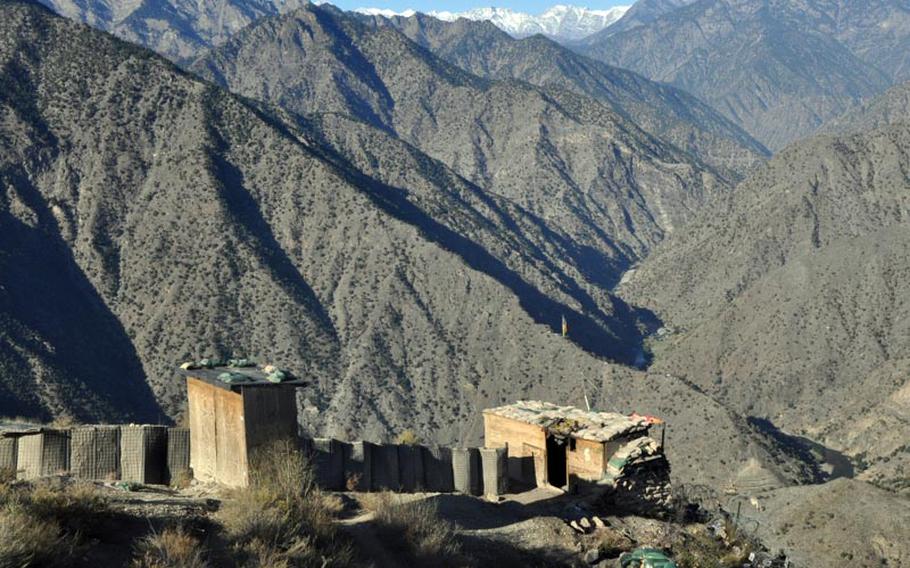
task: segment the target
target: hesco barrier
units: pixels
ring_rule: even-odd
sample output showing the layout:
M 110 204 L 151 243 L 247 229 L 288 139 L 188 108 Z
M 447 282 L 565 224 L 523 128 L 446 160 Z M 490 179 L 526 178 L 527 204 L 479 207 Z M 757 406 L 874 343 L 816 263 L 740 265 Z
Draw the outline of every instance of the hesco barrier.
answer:
M 95 480 L 120 479 L 120 428 L 116 426 L 83 426 L 71 429 L 70 473 L 76 477 Z
M 139 426 L 132 425 L 121 427 L 121 479 L 130 482 L 153 484 L 163 484 L 166 480 L 167 448 L 167 427 L 144 425 Z
M 483 494 L 490 499 L 494 499 L 503 494 L 507 493 L 508 489 L 507 452 L 506 448 L 501 448 L 489 449 L 485 448 L 479 450 L 481 459 L 481 465 L 483 488 Z
M 312 440 L 310 455 L 316 474 L 317 482 L 321 487 L 331 490 L 342 490 L 345 484 L 344 473 L 344 447 L 338 440 L 318 438 Z
M 368 442 L 361 441 L 343 445 L 344 456 L 345 488 L 350 490 L 365 491 L 369 491 L 372 487 L 372 474 L 373 464 L 372 464 L 374 445 Z
M 65 473 L 80 478 L 99 480 L 121 480 L 149 484 L 170 483 L 189 470 L 190 438 L 189 429 L 150 425 L 89 425 L 65 429 L 35 427 L 26 431 L 0 431 L 0 469 L 15 469 L 20 480 Z M 333 490 L 431 492 L 458 492 L 491 497 L 505 492 L 506 469 L 503 451 L 414 445 L 376 444 L 364 441 L 348 442 L 322 438 L 302 440 L 302 445 L 312 460 L 318 484 L 325 489 Z
M 174 427 L 167 430 L 167 459 L 166 482 L 171 483 L 185 476 L 189 476 L 190 470 L 190 434 L 188 428 Z
M 70 433 L 65 430 L 53 430 L 47 429 L 21 436 L 18 440 L 17 463 L 18 478 L 27 479 L 48 475 L 64 473 L 69 470 Z
M 425 491 L 426 485 L 423 463 L 422 447 L 417 445 L 402 444 L 398 446 L 399 482 L 401 491 L 406 492 L 412 492 Z
M 428 491 L 435 492 L 451 492 L 455 490 L 453 477 L 452 454 L 452 449 L 439 446 L 422 447 L 424 473 Z
M 189 434 L 187 428 L 170 428 L 152 425 L 87 425 L 66 429 L 54 429 L 37 426 L 22 431 L 0 431 L 0 469 L 7 468 L 14 469 L 20 479 L 31 479 L 48 475 L 67 474 L 78 478 L 96 480 L 122 480 L 152 484 L 169 483 L 178 473 L 189 469 Z
M 455 491 L 461 493 L 471 495 L 480 495 L 481 491 L 480 462 L 479 453 L 476 448 L 452 448 L 452 454 L 453 474 Z
M 398 448 L 397 445 L 376 444 L 373 449 L 372 470 L 372 489 L 377 490 L 400 491 Z
M 323 489 L 334 490 L 416 492 L 458 492 L 478 496 L 497 497 L 508 491 L 506 449 L 451 448 L 436 446 L 377 444 L 363 441 L 351 442 L 317 438 L 303 440 L 302 445 L 312 461 L 318 483 Z

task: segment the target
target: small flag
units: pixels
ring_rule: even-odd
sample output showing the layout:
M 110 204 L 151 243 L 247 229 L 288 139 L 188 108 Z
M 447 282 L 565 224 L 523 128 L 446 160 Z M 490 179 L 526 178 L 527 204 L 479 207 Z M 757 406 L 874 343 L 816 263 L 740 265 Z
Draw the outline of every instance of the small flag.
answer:
M 568 325 L 566 320 L 564 316 L 562 316 L 562 335 L 563 337 L 567 337 L 568 331 Z

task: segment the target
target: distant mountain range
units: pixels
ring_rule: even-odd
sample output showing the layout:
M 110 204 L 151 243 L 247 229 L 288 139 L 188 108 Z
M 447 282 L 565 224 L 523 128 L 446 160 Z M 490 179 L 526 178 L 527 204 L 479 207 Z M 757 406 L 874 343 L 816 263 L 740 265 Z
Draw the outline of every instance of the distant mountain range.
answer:
M 697 0 L 641 0 L 614 25 L 574 45 L 579 52 L 617 66 L 634 70 L 653 80 L 670 83 L 692 93 L 738 124 L 770 149 L 778 151 L 791 142 L 810 135 L 825 122 L 887 89 L 894 82 L 910 78 L 910 2 L 889 0 Z
M 540 14 L 534 15 L 505 8 L 487 7 L 461 12 L 439 11 L 431 11 L 426 14 L 448 22 L 462 18 L 475 21 L 489 21 L 514 37 L 519 38 L 539 34 L 561 41 L 579 40 L 606 28 L 621 18 L 630 6 L 618 6 L 605 10 L 592 10 L 587 8 L 567 5 L 556 5 Z M 407 17 L 415 15 L 416 11 L 395 12 L 391 10 L 375 8 L 361 8 L 354 11 L 368 15 L 378 15 L 386 17 L 402 16 Z
M 910 207 L 907 197 L 910 192 L 910 84 L 902 84 L 841 118 L 831 129 L 844 134 L 820 136 L 790 145 L 733 191 L 703 210 L 698 219 L 666 240 L 621 286 L 626 298 L 653 308 L 676 333 L 653 344 L 658 370 L 690 380 L 706 392 L 742 413 L 771 418 L 781 429 L 808 433 L 812 438 L 857 457 L 859 477 L 898 491 L 910 492 L 906 471 L 910 464 L 906 443 L 910 436 L 910 346 L 906 341 L 910 311 L 907 283 L 910 279 Z

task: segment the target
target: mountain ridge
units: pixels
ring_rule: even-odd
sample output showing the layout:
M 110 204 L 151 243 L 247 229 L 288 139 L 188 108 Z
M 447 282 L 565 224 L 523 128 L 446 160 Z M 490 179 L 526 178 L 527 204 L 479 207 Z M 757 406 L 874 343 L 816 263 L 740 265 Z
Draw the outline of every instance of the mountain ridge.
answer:
M 772 150 L 780 150 L 792 141 L 811 135 L 822 123 L 839 115 L 861 101 L 879 94 L 890 85 L 892 78 L 875 66 L 893 46 L 910 36 L 910 25 L 896 28 L 897 39 L 881 40 L 883 50 L 861 53 L 857 45 L 861 33 L 854 42 L 846 40 L 847 31 L 835 33 L 826 14 L 843 4 L 850 4 L 852 11 L 861 10 L 855 4 L 836 0 L 802 0 L 798 2 L 739 0 L 701 0 L 676 7 L 623 31 L 621 20 L 616 33 L 601 32 L 575 48 L 583 53 L 621 67 L 627 67 L 654 80 L 668 82 L 694 94 L 735 122 Z M 869 9 L 881 15 L 888 5 L 896 16 L 905 13 L 895 4 L 882 0 Z M 876 34 L 871 24 L 858 29 Z M 857 17 L 855 22 L 870 23 Z
M 755 165 L 770 155 L 769 151 L 738 127 L 694 97 L 670 86 L 652 82 L 639 75 L 579 55 L 550 40 L 540 37 L 515 40 L 490 24 L 464 21 L 445 23 L 420 14 L 405 18 L 372 17 L 368 22 L 377 27 L 391 26 L 444 60 L 481 77 L 498 80 L 518 79 L 539 87 L 566 89 L 602 102 L 616 112 L 630 119 L 650 133 L 692 154 L 718 171 L 727 179 L 739 179 Z
M 430 10 L 425 14 L 443 21 L 454 22 L 461 18 L 476 21 L 489 21 L 512 36 L 520 38 L 540 34 L 559 41 L 570 41 L 579 40 L 607 28 L 622 17 L 630 7 L 626 6 L 617 6 L 604 10 L 593 10 L 577 6 L 557 4 L 537 15 L 521 12 L 506 8 L 478 8 L 460 12 Z M 375 8 L 357 8 L 355 12 L 371 16 L 393 17 L 398 16 L 410 17 L 420 13 L 414 10 L 397 11 Z

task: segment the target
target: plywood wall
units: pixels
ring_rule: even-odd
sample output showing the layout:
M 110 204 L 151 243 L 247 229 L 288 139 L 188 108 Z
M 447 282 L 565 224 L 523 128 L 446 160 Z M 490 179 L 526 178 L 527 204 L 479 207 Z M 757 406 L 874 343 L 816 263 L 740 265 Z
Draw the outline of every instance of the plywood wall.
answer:
M 252 452 L 256 448 L 278 440 L 295 439 L 297 434 L 296 388 L 287 386 L 242 388 L 243 404 L 243 411 L 245 420 L 247 451 Z
M 195 479 L 206 482 L 214 481 L 216 469 L 215 392 L 215 388 L 200 380 L 187 378 L 188 400 L 188 413 L 191 437 L 190 444 L 190 463 Z

